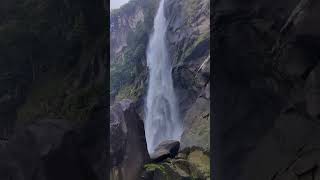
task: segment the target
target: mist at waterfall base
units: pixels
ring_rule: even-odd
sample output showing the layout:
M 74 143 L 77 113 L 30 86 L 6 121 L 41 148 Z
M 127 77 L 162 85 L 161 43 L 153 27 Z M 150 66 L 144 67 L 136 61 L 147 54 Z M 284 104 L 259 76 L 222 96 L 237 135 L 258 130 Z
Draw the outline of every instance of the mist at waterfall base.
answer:
M 171 62 L 169 59 L 168 51 L 166 45 L 166 40 L 167 22 L 164 13 L 164 0 L 161 0 L 160 5 L 154 20 L 154 31 L 150 38 L 147 50 L 147 63 L 149 70 L 149 84 L 146 101 L 146 114 L 144 122 L 148 152 L 153 153 L 155 149 L 162 141 L 169 140 L 180 140 L 183 128 L 179 116 L 179 111 L 177 107 L 177 103 L 173 85 L 172 74 L 171 76 L 172 68 Z

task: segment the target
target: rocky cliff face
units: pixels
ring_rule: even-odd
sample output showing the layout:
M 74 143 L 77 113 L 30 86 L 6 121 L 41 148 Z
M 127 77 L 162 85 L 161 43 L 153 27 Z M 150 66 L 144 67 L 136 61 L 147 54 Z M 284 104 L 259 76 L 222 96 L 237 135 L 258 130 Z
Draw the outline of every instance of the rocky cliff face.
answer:
M 210 79 L 209 81 L 210 73 L 210 17 L 209 0 L 203 0 L 199 1 L 191 0 L 184 1 L 178 0 L 173 0 L 171 1 L 166 1 L 166 15 L 169 23 L 167 36 L 170 56 L 173 63 L 173 76 L 175 89 L 178 99 L 180 109 L 184 124 L 185 130 L 182 136 L 181 143 L 182 148 L 186 147 L 197 146 L 203 147 L 204 149 L 209 150 L 210 146 L 210 127 Z
M 153 20 L 160 0 L 132 0 L 118 9 L 111 11 L 110 22 L 110 63 L 111 65 L 110 70 L 111 80 L 110 84 L 111 98 L 111 103 L 129 98 L 135 101 L 141 98 L 144 94 L 146 83 L 147 74 L 146 59 L 145 53 L 150 33 L 151 33 L 153 25 Z
M 170 54 L 173 65 L 173 76 L 176 93 L 178 97 L 181 112 L 186 129 L 182 139 L 182 147 L 192 146 L 194 145 L 202 147 L 207 150 L 209 149 L 209 123 L 210 115 L 209 111 L 210 85 L 209 78 L 210 74 L 209 33 L 209 0 L 195 1 L 190 0 L 186 1 L 175 0 L 165 2 L 166 15 L 169 23 L 168 27 L 167 38 Z M 147 69 L 145 55 L 149 35 L 152 30 L 155 11 L 158 6 L 147 4 L 142 5 L 140 1 L 132 1 L 127 5 L 116 11 L 111 14 L 111 43 L 113 43 L 111 50 L 111 77 L 115 83 L 111 82 L 112 94 L 116 101 L 126 98 L 130 98 L 137 102 L 137 108 L 143 119 L 143 107 L 147 86 Z M 124 68 L 121 74 L 116 72 Z M 136 72 L 132 69 L 142 69 Z M 116 79 L 121 83 L 116 85 Z M 135 53 L 128 53 L 133 49 Z M 148 38 L 142 38 L 141 34 Z M 132 75 L 132 79 L 128 78 Z M 119 77 L 123 77 L 120 81 Z M 124 79 L 129 79 L 124 82 Z
M 318 23 L 320 16 L 320 1 L 308 0 L 296 0 L 290 1 L 282 0 L 273 2 L 262 0 L 239 2 L 235 0 L 220 1 L 218 0 L 213 3 L 214 9 L 212 29 L 215 56 L 214 75 L 214 111 L 215 115 L 213 131 L 215 152 L 214 157 L 216 179 L 270 180 L 275 179 L 279 180 L 290 179 L 319 179 L 318 164 L 319 154 L 318 147 L 319 129 L 318 125 L 319 117 L 319 35 L 319 27 Z
M 172 165 L 167 167 L 166 162 L 163 164 L 149 164 L 145 167 L 152 172 L 151 178 L 147 175 L 143 178 L 156 179 L 167 178 L 171 179 L 190 178 L 200 177 L 204 179 L 209 178 L 209 158 L 208 153 L 210 149 L 209 137 L 210 133 L 210 85 L 209 79 L 210 75 L 209 31 L 209 17 L 210 13 L 209 6 L 209 0 L 171 0 L 165 2 L 165 15 L 168 21 L 167 41 L 171 60 L 173 65 L 173 70 L 172 75 L 180 109 L 180 113 L 183 120 L 185 129 L 181 141 L 181 149 L 185 149 L 180 160 L 168 159 Z M 153 29 L 153 21 L 159 2 L 158 0 L 152 0 L 142 1 L 136 0 L 130 2 L 121 8 L 111 13 L 111 43 L 113 43 L 111 50 L 111 91 L 112 103 L 120 102 L 124 99 L 131 99 L 137 113 L 144 119 L 144 100 L 147 88 L 148 69 L 146 65 L 146 49 L 150 34 Z M 160 174 L 155 175 L 153 171 L 160 167 L 167 174 L 166 177 Z M 193 163 L 192 159 L 194 152 L 204 155 Z M 189 149 L 194 146 L 201 149 Z M 184 166 L 181 168 L 175 169 L 176 166 Z
M 105 92 L 106 86 L 106 71 L 107 19 L 103 1 L 97 0 L 89 1 L 57 0 L 28 0 L 24 1 L 14 0 L 3 0 L 0 6 L 0 98 L 0 179 L 39 179 L 43 180 L 58 179 L 106 179 L 107 173 L 105 168 L 107 164 L 106 147 L 106 127 L 105 122 L 107 117 L 106 96 Z
M 118 59 L 116 57 L 122 55 L 119 53 L 123 52 L 123 49 L 127 46 L 128 46 L 127 42 L 128 34 L 131 32 L 135 31 L 139 22 L 142 23 L 144 22 L 145 16 L 144 12 L 140 4 L 136 5 L 133 5 L 132 9 L 127 11 L 121 10 L 123 11 L 116 10 L 112 11 L 110 23 L 110 44 L 111 60 L 112 64 L 114 60 Z M 129 8 L 129 5 L 124 6 Z

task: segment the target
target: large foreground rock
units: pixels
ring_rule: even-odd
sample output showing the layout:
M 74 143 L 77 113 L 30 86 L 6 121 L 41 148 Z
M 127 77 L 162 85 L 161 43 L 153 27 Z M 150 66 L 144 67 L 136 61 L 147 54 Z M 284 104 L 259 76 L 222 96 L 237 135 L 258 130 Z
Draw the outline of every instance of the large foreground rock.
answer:
M 57 150 L 64 142 L 63 138 L 68 136 L 68 138 L 72 136 L 71 134 L 67 135 L 70 130 L 70 125 L 61 120 L 46 119 L 48 120 L 42 120 L 18 131 L 9 141 L 4 149 L 0 153 L 0 179 L 11 179 L 18 180 L 23 179 L 30 180 L 37 176 L 42 179 L 46 179 L 45 174 L 45 169 L 44 164 L 48 165 L 51 163 L 41 161 L 41 158 L 48 156 L 52 152 Z M 68 159 L 63 163 L 68 163 Z
M 111 168 L 110 176 L 112 180 L 136 180 L 143 166 L 149 159 L 145 137 L 143 121 L 142 121 L 137 113 L 136 113 L 134 104 L 129 100 L 123 100 L 120 102 L 115 104 L 111 107 L 110 132 L 110 146 Z
M 159 162 L 169 157 L 172 158 L 173 158 L 178 154 L 180 147 L 180 143 L 179 141 L 171 140 L 167 140 L 160 143 L 155 150 L 155 152 L 150 155 L 151 160 L 155 162 Z
M 106 125 L 105 127 L 107 108 L 103 102 L 94 106 L 89 115 L 89 121 L 85 123 L 83 127 L 79 127 L 69 121 L 62 119 L 41 119 L 31 124 L 19 127 L 8 141 L 4 147 L 0 149 L 0 179 L 3 180 L 67 180 L 73 179 L 82 180 L 92 179 L 93 180 L 105 180 L 107 177 L 107 172 L 105 168 L 107 165 L 106 146 Z

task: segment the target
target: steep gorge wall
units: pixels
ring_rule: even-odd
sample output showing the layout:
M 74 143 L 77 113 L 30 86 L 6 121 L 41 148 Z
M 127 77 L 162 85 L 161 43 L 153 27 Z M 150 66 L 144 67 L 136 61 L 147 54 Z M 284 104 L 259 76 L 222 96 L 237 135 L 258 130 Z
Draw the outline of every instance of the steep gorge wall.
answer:
M 154 17 L 158 6 L 159 0 L 132 0 L 118 9 L 111 11 L 110 22 L 110 87 L 111 103 L 127 98 L 132 99 L 136 101 L 142 98 L 145 92 L 147 75 L 146 50 L 150 34 L 152 31 Z
M 178 0 L 174 0 L 170 1 L 166 1 L 166 12 L 168 23 L 169 21 L 167 36 L 169 51 L 173 65 L 173 70 L 172 74 L 174 82 L 175 90 L 177 96 L 181 117 L 183 120 L 185 130 L 182 136 L 181 142 L 182 148 L 190 146 L 200 146 L 209 152 L 210 146 L 210 79 L 210 17 L 210 0 L 204 0 L 199 1 L 193 0 L 188 0 L 184 1 Z
M 99 0 L 85 1 L 63 0 L 28 0 L 24 1 L 16 0 L 1 1 L 0 12 L 0 104 L 0 179 L 48 180 L 61 179 L 92 179 L 101 180 L 107 178 L 107 148 L 105 123 L 107 119 L 106 79 L 107 39 L 107 19 L 104 2 Z M 7 142 L 3 143 L 3 134 L 4 134 Z M 10 129 L 10 134 L 2 133 Z
M 213 33 L 214 71 L 214 129 L 212 130 L 214 139 L 214 171 L 217 179 L 270 180 L 299 179 L 319 179 L 318 166 L 318 161 L 320 154 L 318 150 L 319 128 L 318 124 L 319 118 L 319 34 L 320 2 L 312 0 L 281 0 L 277 1 L 255 0 L 240 2 L 233 0 L 222 1 L 216 0 L 213 5 L 214 10 L 212 27 Z
M 209 150 L 209 121 L 210 117 L 209 112 L 210 84 L 209 80 L 210 72 L 209 37 L 209 15 L 210 13 L 208 0 L 197 1 L 193 0 L 183 1 L 177 0 L 165 1 L 167 19 L 169 24 L 168 25 L 167 39 L 170 57 L 173 65 L 173 76 L 175 89 L 177 94 L 182 116 L 186 129 L 183 138 L 183 145 L 188 146 L 197 145 Z M 111 13 L 111 95 L 113 100 L 116 101 L 127 98 L 132 99 L 136 101 L 137 109 L 143 120 L 144 112 L 144 100 L 146 93 L 148 73 L 145 56 L 147 44 L 153 25 L 153 19 L 158 5 L 150 6 L 147 0 L 143 5 L 141 1 L 130 1 L 128 4 L 118 10 Z M 128 78 L 132 75 L 132 79 Z M 119 82 L 123 84 L 115 84 Z

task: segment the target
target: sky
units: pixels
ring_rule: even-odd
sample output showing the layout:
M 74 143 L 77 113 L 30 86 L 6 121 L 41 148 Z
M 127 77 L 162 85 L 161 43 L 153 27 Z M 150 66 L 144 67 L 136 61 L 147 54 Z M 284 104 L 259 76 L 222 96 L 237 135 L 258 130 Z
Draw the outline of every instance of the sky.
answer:
M 130 0 L 110 0 L 110 9 L 116 9 L 120 7 L 122 5 L 128 2 Z

